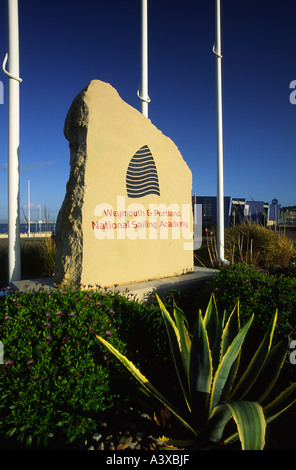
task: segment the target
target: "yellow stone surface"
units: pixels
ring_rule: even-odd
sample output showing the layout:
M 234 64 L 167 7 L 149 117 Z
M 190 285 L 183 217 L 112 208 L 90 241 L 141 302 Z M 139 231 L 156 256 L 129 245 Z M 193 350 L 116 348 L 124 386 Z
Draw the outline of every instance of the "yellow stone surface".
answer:
M 65 197 L 57 222 L 57 240 L 58 250 L 56 268 L 57 281 L 67 283 L 98 284 L 105 286 L 125 284 L 173 276 L 193 271 L 192 231 L 193 227 L 191 199 L 192 181 L 191 172 L 175 144 L 151 123 L 145 116 L 122 100 L 116 90 L 109 84 L 94 79 L 73 101 L 65 122 L 65 133 L 70 145 L 70 174 Z

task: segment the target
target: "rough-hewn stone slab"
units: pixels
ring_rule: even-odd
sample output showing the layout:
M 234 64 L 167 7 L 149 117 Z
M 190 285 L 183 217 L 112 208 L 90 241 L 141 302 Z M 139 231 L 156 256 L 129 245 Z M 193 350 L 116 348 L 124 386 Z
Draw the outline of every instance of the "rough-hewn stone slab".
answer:
M 74 100 L 66 118 L 64 131 L 70 147 L 70 173 L 64 201 L 58 216 L 56 232 L 58 250 L 56 264 L 56 279 L 58 283 L 98 284 L 108 286 L 115 284 L 125 284 L 178 275 L 193 271 L 191 191 L 192 187 L 191 172 L 175 144 L 152 124 L 150 120 L 122 100 L 115 89 L 109 84 L 94 79 Z

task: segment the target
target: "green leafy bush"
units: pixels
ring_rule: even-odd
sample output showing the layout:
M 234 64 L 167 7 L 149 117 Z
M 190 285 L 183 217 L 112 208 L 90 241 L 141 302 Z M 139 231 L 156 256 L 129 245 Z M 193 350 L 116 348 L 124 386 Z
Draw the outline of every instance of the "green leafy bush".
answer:
M 54 275 L 55 263 L 55 257 L 57 249 L 56 248 L 56 244 L 54 240 L 50 237 L 45 237 L 42 241 L 36 248 L 41 262 L 41 273 L 42 277 L 50 277 Z
M 55 241 L 48 237 L 41 238 L 21 238 L 20 242 L 21 250 L 21 263 L 22 279 L 28 279 L 46 277 L 51 277 L 54 273 L 55 258 L 56 248 Z M 0 239 L 0 286 L 5 287 L 8 282 L 8 238 L 4 239 Z
M 241 316 L 244 321 L 255 313 L 254 324 L 263 328 L 266 328 L 276 308 L 279 313 L 278 328 L 281 333 L 289 333 L 291 329 L 296 327 L 296 278 L 282 275 L 272 275 L 266 271 L 255 267 L 245 265 L 244 263 L 239 263 L 232 266 L 222 266 L 219 271 L 214 277 L 209 286 L 209 291 L 215 291 L 215 295 L 219 309 L 224 309 L 229 310 L 239 298 L 241 305 Z
M 275 231 L 270 228 L 257 224 L 245 223 L 240 225 L 230 227 L 225 229 L 225 257 L 230 264 L 243 263 L 271 270 L 286 270 L 291 267 L 291 263 L 295 258 L 295 248 L 292 240 L 288 239 L 283 232 Z M 218 258 L 216 233 L 215 235 L 215 228 L 212 233 L 206 232 L 202 247 L 195 251 L 195 258 L 196 264 L 206 267 L 219 267 L 221 263 Z
M 259 224 L 253 224 L 247 223 L 241 225 L 228 228 L 225 232 L 225 254 L 227 259 L 232 263 L 244 262 L 264 268 L 269 267 L 274 267 L 287 268 L 295 254 L 294 246 L 293 242 L 284 236 L 284 234 L 272 230 Z
M 135 360 L 141 362 L 141 357 L 137 356 L 137 347 L 132 348 L 135 341 L 137 324 L 142 329 L 149 328 L 149 307 L 142 306 L 128 295 L 124 296 L 101 289 L 80 290 L 59 288 L 48 292 L 42 289 L 32 292 L 13 292 L 9 295 L 0 297 L 0 337 L 4 350 L 4 364 L 0 364 L 0 432 L 2 436 L 14 436 L 28 444 L 46 441 L 49 435 L 64 435 L 71 441 L 87 432 L 94 431 L 99 415 L 111 408 L 118 409 L 124 407 L 128 399 L 123 386 L 123 380 L 118 381 L 118 364 L 113 365 L 111 360 L 98 350 L 94 333 L 102 335 L 123 352 L 128 341 Z M 147 347 L 153 354 L 153 347 L 146 342 Z

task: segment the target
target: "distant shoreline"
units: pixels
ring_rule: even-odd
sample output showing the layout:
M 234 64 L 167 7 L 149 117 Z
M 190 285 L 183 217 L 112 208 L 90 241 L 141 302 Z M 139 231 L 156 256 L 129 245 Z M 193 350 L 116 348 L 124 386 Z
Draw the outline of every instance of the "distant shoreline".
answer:
M 40 222 L 32 221 L 30 224 L 30 237 L 34 237 L 38 236 L 41 237 L 48 236 L 46 234 L 54 232 L 56 227 L 56 222 Z M 19 227 L 20 231 L 20 237 L 28 237 L 28 224 L 25 222 L 21 222 Z M 8 237 L 8 223 L 3 223 L 3 221 L 0 225 L 0 237 L 3 238 Z
M 22 233 L 20 234 L 20 238 L 32 239 L 39 238 L 43 238 L 50 237 L 52 233 L 51 231 L 48 231 L 44 232 L 31 232 L 29 238 L 28 233 Z M 0 239 L 8 239 L 8 233 L 0 233 Z

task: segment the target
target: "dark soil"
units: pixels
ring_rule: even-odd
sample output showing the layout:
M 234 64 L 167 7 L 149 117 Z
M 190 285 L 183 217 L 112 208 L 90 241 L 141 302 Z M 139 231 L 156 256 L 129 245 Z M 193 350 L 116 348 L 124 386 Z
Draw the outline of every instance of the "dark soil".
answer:
M 175 423 L 170 420 L 169 415 L 164 427 L 160 414 L 157 416 L 152 413 L 142 412 L 135 409 L 130 409 L 129 413 L 120 414 L 119 413 L 106 415 L 105 419 L 99 422 L 97 428 L 96 432 L 78 439 L 70 444 L 65 436 L 57 436 L 49 439 L 46 449 L 50 451 L 60 450 L 64 451 L 83 450 L 87 450 L 120 451 L 125 450 L 132 451 L 143 450 L 141 451 L 184 450 L 189 451 L 196 450 L 193 445 L 190 449 L 179 448 L 168 446 L 161 440 L 161 436 L 174 436 L 180 434 L 180 428 L 174 429 Z M 293 406 L 272 422 L 267 425 L 266 434 L 266 444 L 264 450 L 296 450 L 296 406 Z M 44 450 L 44 447 L 36 446 L 27 448 L 15 439 L 11 438 L 6 440 L 0 440 L 0 451 L 11 450 Z M 208 450 L 226 451 L 233 450 L 240 450 L 240 445 L 238 441 L 235 445 L 227 446 L 207 447 Z

